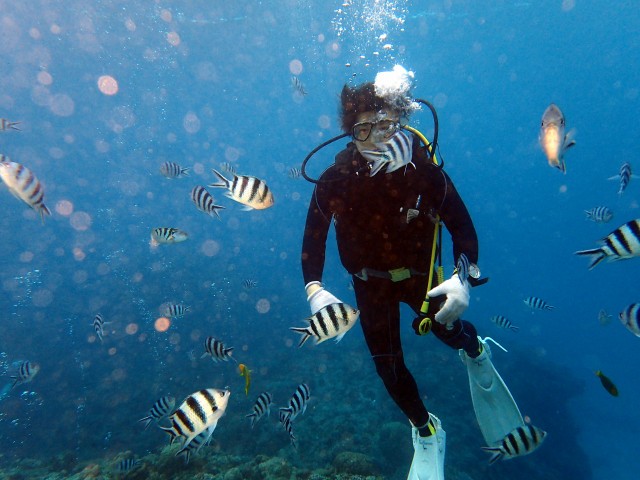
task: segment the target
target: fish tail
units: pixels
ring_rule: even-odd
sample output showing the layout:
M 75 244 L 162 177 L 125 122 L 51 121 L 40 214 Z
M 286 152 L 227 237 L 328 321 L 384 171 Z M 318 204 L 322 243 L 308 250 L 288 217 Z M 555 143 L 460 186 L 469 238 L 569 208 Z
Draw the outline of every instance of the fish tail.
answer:
M 585 256 L 589 256 L 590 258 L 589 270 L 593 269 L 599 263 L 606 258 L 606 254 L 602 248 L 597 248 L 595 249 L 591 249 L 574 252 L 577 255 Z
M 189 176 L 189 172 L 190 168 L 191 167 L 181 168 L 181 174 L 185 176 Z
M 299 348 L 302 347 L 305 342 L 312 336 L 307 327 L 290 327 L 290 330 L 294 331 L 302 335 L 302 337 L 298 345 Z
M 160 426 L 160 429 L 166 432 L 170 437 L 170 444 L 171 446 L 177 437 L 177 434 L 173 427 L 164 427 Z
M 220 179 L 220 182 L 215 183 L 208 185 L 211 187 L 220 187 L 229 188 L 230 185 L 230 181 L 219 172 L 217 170 L 213 169 L 212 170 L 216 176 Z
M 502 450 L 498 447 L 481 447 L 482 449 L 483 450 L 488 452 L 492 454 L 491 458 L 489 460 L 489 464 L 491 465 L 502 458 L 504 454 Z
M 152 417 L 151 416 L 147 416 L 137 421 L 140 422 L 144 422 L 144 429 L 146 430 L 148 428 L 152 421 Z

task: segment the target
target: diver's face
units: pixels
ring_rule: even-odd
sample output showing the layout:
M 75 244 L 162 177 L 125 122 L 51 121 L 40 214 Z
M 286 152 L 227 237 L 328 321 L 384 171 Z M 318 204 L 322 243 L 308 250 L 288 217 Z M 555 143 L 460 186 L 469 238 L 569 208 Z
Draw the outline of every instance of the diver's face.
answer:
M 381 110 L 379 111 L 363 112 L 358 115 L 357 121 L 352 130 L 352 137 L 359 151 L 366 150 L 376 150 L 375 144 L 386 141 L 398 131 L 399 127 L 399 113 L 391 110 Z

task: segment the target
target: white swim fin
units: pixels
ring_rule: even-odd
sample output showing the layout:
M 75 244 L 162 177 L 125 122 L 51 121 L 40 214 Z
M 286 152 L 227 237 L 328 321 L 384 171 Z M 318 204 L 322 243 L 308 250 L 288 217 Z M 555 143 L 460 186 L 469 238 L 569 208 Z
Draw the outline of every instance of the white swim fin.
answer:
M 412 437 L 414 449 L 414 455 L 409 474 L 406 480 L 444 480 L 444 465 L 446 445 L 446 434 L 442 427 L 439 419 L 430 413 L 430 421 L 435 428 L 435 433 L 428 437 L 420 437 L 417 428 L 412 427 Z
M 491 361 L 491 351 L 486 341 L 488 337 L 484 339 L 478 337 L 483 349 L 482 353 L 476 358 L 471 358 L 461 349 L 459 353 L 463 362 L 467 367 L 470 385 L 471 396 L 477 420 L 487 446 L 496 447 L 500 445 L 504 437 L 519 426 L 524 425 L 524 421 L 515 401 L 503 380 L 494 367 Z M 494 341 L 498 346 L 502 347 Z

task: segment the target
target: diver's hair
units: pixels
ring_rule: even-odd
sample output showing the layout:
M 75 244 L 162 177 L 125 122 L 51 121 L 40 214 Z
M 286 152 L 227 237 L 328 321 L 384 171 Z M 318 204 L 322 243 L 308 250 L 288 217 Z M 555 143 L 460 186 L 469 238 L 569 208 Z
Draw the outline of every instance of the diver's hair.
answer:
M 356 87 L 344 86 L 341 93 L 341 101 L 339 114 L 341 122 L 341 128 L 346 133 L 350 133 L 353 127 L 357 122 L 358 115 L 364 112 L 377 111 L 386 108 L 390 108 L 390 105 L 382 98 L 376 95 L 375 86 L 373 82 L 367 82 Z

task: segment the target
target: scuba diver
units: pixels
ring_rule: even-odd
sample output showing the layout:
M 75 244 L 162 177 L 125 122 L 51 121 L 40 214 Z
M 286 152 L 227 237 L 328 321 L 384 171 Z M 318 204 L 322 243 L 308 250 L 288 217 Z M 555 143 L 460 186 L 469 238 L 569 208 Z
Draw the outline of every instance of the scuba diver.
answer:
M 414 379 L 404 362 L 400 330 L 400 302 L 408 304 L 417 314 L 412 326 L 419 336 L 431 332 L 442 342 L 458 351 L 468 371 L 474 408 L 480 428 L 489 447 L 498 447 L 507 434 L 524 423 L 515 401 L 490 360 L 490 349 L 471 323 L 460 318 L 469 303 L 469 288 L 485 282 L 478 268 L 478 238 L 468 210 L 449 177 L 437 162 L 437 117 L 430 103 L 410 97 L 412 73 L 397 65 L 392 72 L 379 72 L 375 80 L 353 87 L 345 85 L 341 93 L 340 117 L 343 134 L 322 144 L 308 155 L 302 166 L 303 177 L 315 183 L 308 211 L 302 247 L 302 269 L 307 297 L 313 315 L 328 305 L 342 302 L 322 286 L 327 234 L 333 220 L 341 264 L 351 274 L 363 333 L 377 371 L 389 394 L 411 423 L 414 456 L 407 480 L 444 480 L 445 436 L 439 419 L 425 407 Z M 317 180 L 309 178 L 304 169 L 311 156 L 327 144 L 348 136 L 352 139 Z M 451 235 L 456 269 L 451 278 L 434 280 L 435 260 L 438 255 L 441 221 Z M 420 107 L 419 102 L 428 105 L 434 117 L 434 137 L 431 144 L 416 130 L 403 124 Z

